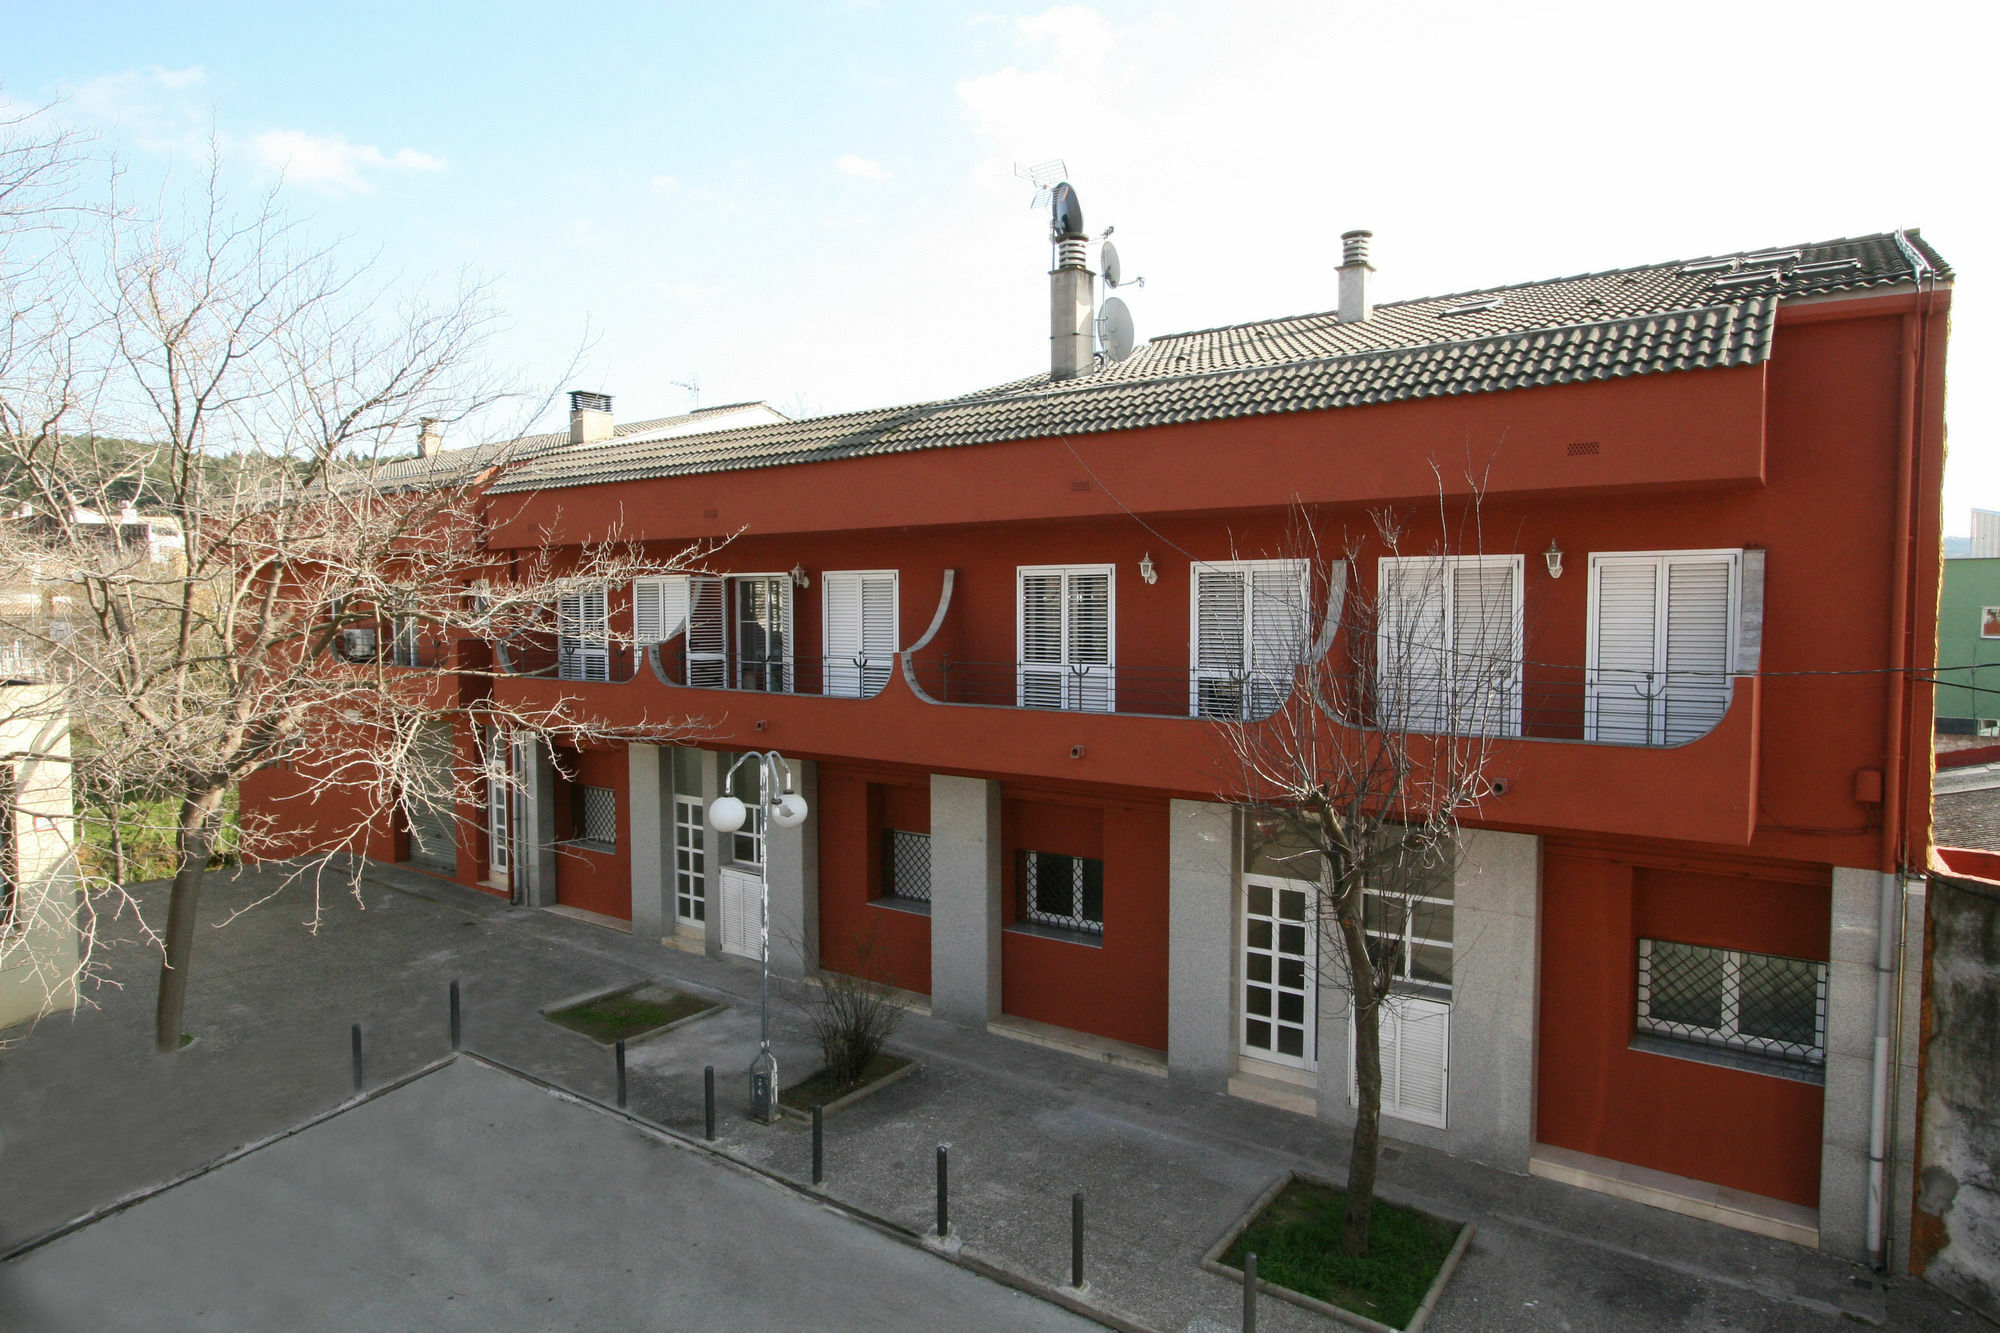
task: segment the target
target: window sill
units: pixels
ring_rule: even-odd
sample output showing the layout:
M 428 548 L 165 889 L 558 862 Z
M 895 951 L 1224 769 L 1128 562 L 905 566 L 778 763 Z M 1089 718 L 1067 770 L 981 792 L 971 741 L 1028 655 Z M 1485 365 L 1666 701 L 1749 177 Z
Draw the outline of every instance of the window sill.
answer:
M 1017 921 L 1006 926 L 1005 930 L 1009 933 L 1032 936 L 1059 942 L 1094 948 L 1103 948 L 1103 935 L 1099 933 L 1053 927 L 1031 922 Z
M 1712 1065 L 1823 1087 L 1825 1080 L 1824 1067 L 1766 1054 L 1674 1039 L 1656 1034 L 1638 1033 L 1631 1040 L 1628 1049 L 1642 1053 Z
M 603 855 L 615 855 L 618 849 L 615 843 L 589 839 L 574 839 L 560 842 L 556 846 L 563 848 Z
M 880 895 L 869 900 L 870 905 L 894 911 L 929 918 L 932 913 L 931 903 L 927 900 L 921 900 L 897 897 L 890 895 Z

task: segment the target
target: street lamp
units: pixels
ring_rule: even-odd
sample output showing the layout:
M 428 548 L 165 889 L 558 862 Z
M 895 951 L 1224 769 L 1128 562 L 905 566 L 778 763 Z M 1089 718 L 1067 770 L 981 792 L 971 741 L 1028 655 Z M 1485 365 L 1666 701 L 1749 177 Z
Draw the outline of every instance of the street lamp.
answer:
M 768 822 L 782 828 L 797 828 L 809 814 L 806 801 L 792 790 L 792 772 L 786 761 L 775 750 L 742 754 L 730 766 L 721 784 L 725 793 L 708 805 L 708 823 L 719 833 L 730 836 L 742 828 L 750 813 L 746 803 L 730 793 L 736 771 L 747 761 L 755 760 L 758 767 L 758 803 L 768 812 Z M 760 1050 L 749 1068 L 752 1117 L 768 1124 L 775 1118 L 778 1066 L 770 1047 L 769 1024 L 770 927 L 768 863 L 769 849 L 767 844 L 759 856 L 760 882 Z

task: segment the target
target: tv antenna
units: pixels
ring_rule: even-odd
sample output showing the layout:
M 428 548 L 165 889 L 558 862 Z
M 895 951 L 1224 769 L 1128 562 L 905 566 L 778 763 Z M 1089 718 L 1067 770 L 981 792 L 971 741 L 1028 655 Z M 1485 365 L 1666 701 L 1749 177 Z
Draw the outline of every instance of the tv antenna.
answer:
M 1068 172 L 1065 160 L 1059 158 L 1033 164 L 1015 163 L 1014 172 L 1016 177 L 1028 181 L 1035 186 L 1036 191 L 1028 207 L 1031 211 L 1049 205 L 1053 199 L 1055 188 L 1066 179 Z

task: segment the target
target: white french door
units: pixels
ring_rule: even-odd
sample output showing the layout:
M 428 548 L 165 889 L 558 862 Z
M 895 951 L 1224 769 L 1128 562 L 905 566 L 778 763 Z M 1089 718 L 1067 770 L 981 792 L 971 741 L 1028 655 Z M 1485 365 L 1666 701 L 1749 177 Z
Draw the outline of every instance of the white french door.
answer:
M 489 882 L 497 887 L 510 888 L 512 859 L 512 817 L 511 747 L 507 732 L 498 727 L 488 726 L 481 729 L 483 765 L 485 769 L 489 854 Z
M 1244 880 L 1240 980 L 1240 1042 L 1243 1055 L 1308 1071 L 1316 1069 L 1317 964 L 1315 902 L 1317 888 L 1312 883 L 1251 875 Z

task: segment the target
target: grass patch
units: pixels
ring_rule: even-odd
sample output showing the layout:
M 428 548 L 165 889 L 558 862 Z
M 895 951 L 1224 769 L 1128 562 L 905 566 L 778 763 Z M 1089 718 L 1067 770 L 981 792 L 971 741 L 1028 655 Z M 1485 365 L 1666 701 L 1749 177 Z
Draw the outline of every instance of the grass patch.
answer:
M 1369 1256 L 1354 1259 L 1339 1254 L 1345 1192 L 1295 1178 L 1250 1224 L 1220 1259 L 1223 1264 L 1240 1270 L 1246 1253 L 1257 1253 L 1260 1279 L 1363 1315 L 1394 1328 L 1404 1328 L 1421 1305 L 1457 1238 L 1459 1225 L 1375 1200 Z
M 549 1020 L 602 1043 L 615 1043 L 721 1006 L 716 1002 L 657 985 L 603 996 L 547 1013 Z
M 176 870 L 176 827 L 180 804 L 179 798 L 163 797 L 151 799 L 130 799 L 113 806 L 80 800 L 76 811 L 80 840 L 78 854 L 84 874 L 101 881 L 119 881 L 112 825 L 117 824 L 116 846 L 124 852 L 123 884 L 171 878 Z M 240 862 L 239 794 L 233 786 L 225 795 L 220 830 L 208 865 L 211 869 L 235 866 Z
M 895 1073 L 911 1063 L 908 1058 L 878 1051 L 868 1063 L 859 1079 L 843 1085 L 828 1077 L 823 1071 L 782 1090 L 779 1098 L 780 1104 L 807 1112 L 815 1103 L 824 1106 L 865 1086 Z

